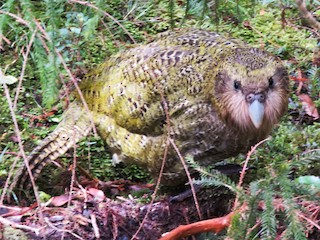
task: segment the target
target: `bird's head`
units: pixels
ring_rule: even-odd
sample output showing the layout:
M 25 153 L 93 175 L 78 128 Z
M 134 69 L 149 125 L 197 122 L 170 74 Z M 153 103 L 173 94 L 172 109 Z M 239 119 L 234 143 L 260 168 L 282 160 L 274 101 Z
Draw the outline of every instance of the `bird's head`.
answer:
M 218 73 L 216 77 L 214 100 L 220 109 L 221 117 L 230 125 L 249 133 L 256 133 L 263 136 L 268 134 L 274 124 L 278 122 L 281 116 L 286 112 L 288 103 L 288 87 L 289 83 L 288 76 L 286 69 L 276 58 L 261 50 L 253 48 L 245 48 L 243 49 L 236 49 L 221 62 Z

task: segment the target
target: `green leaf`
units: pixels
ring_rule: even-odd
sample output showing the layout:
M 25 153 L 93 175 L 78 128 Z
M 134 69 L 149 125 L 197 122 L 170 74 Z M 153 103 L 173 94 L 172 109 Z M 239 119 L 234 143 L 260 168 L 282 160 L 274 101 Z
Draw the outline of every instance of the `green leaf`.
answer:
M 296 181 L 297 182 L 301 184 L 305 184 L 310 186 L 318 191 L 320 191 L 320 177 L 309 175 L 311 176 L 302 176 L 297 178 Z
M 18 81 L 19 80 L 15 77 L 10 75 L 6 76 L 4 75 L 0 75 L 0 84 L 12 84 Z
M 8 147 L 7 145 L 0 155 L 0 161 L 2 161 L 2 159 L 8 148 Z
M 75 33 L 76 34 L 80 34 L 81 30 L 81 28 L 71 27 L 70 28 L 71 32 Z
M 61 122 L 61 119 L 57 117 L 54 117 L 50 119 L 52 123 L 53 122 L 57 123 Z
M 52 197 L 50 195 L 42 191 L 41 192 L 40 190 L 39 195 L 41 202 L 46 202 Z

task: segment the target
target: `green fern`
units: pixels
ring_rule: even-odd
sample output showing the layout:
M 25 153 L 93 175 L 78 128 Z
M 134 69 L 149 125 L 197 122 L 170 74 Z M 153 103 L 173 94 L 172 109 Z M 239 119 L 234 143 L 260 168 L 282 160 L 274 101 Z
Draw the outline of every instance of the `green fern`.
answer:
M 275 239 L 281 235 L 283 239 L 287 239 L 302 240 L 307 239 L 305 234 L 307 231 L 306 225 L 298 215 L 302 212 L 306 213 L 311 216 L 312 212 L 302 206 L 301 201 L 314 201 L 315 205 L 319 200 L 315 191 L 305 185 L 301 185 L 297 181 L 291 180 L 292 174 L 292 168 L 298 168 L 303 166 L 303 163 L 311 161 L 309 157 L 319 157 L 319 151 L 314 151 L 317 153 L 309 153 L 304 156 L 305 161 L 297 158 L 287 163 L 283 162 L 281 166 L 277 168 L 271 168 L 269 172 L 270 174 L 264 178 L 251 182 L 249 188 L 243 187 L 240 188 L 226 176 L 216 171 L 201 167 L 191 158 L 187 156 L 187 161 L 190 166 L 200 172 L 201 179 L 194 182 L 205 186 L 223 186 L 236 193 L 240 202 L 248 206 L 246 211 L 240 215 L 236 215 L 229 230 L 228 235 L 234 239 L 244 239 L 249 240 L 256 239 L 271 240 Z
M 320 68 L 316 66 L 312 66 L 308 71 L 308 73 L 310 81 L 310 86 L 311 96 L 315 98 L 317 98 L 320 91 Z M 319 100 L 318 106 L 320 106 L 320 102 Z M 319 49 L 318 51 L 320 51 Z
M 38 40 L 36 40 L 34 46 L 34 51 L 32 55 L 37 68 L 37 72 L 40 80 L 42 92 L 43 98 L 43 103 L 45 107 L 50 108 L 57 100 L 59 96 L 58 85 L 58 81 L 57 83 L 58 78 L 57 60 L 55 55 L 51 53 L 48 56 L 47 54 Z
M 207 167 L 203 167 L 198 164 L 194 160 L 191 156 L 187 156 L 186 159 L 187 163 L 193 168 L 197 170 L 200 174 L 201 178 L 201 180 L 195 180 L 196 185 L 197 184 L 201 184 L 205 186 L 223 186 L 235 193 L 239 192 L 238 191 L 237 185 L 229 178 L 225 175 L 214 169 L 210 169 Z
M 0 14 L 0 36 L 4 36 L 6 34 L 4 34 L 7 28 L 8 28 L 7 23 L 8 25 L 9 17 L 5 14 Z M 9 12 L 11 12 L 14 6 L 14 4 L 15 0 L 8 0 L 2 5 L 1 10 Z
M 273 194 L 273 189 L 269 189 L 266 191 L 262 192 L 262 198 L 265 205 L 265 210 L 262 212 L 261 217 L 261 237 L 264 239 L 275 239 L 276 237 L 276 227 L 277 229 L 276 222 L 276 217 L 275 210 L 273 204 L 274 197 Z M 267 182 L 266 187 L 266 188 L 270 187 L 270 186 Z

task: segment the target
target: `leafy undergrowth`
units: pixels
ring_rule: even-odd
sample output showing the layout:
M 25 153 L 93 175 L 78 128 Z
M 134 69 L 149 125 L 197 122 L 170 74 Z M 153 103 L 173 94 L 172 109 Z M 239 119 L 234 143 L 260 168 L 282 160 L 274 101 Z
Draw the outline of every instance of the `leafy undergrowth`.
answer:
M 319 204 L 319 189 L 314 180 L 306 185 L 304 177 L 319 176 L 320 123 L 316 110 L 320 108 L 319 34 L 314 30 L 303 25 L 294 2 L 279 3 L 270 1 L 268 5 L 253 1 L 243 1 L 238 6 L 235 2 L 179 1 L 106 1 L 95 1 L 91 4 L 83 1 L 49 1 L 39 2 L 21 1 L 21 5 L 8 0 L 0 9 L 0 68 L 4 74 L 23 78 L 21 86 L 17 83 L 9 86 L 25 152 L 29 152 L 57 126 L 64 109 L 73 98 L 69 94 L 74 88 L 68 70 L 78 80 L 91 69 L 115 52 L 131 47 L 138 43 L 149 41 L 157 33 L 176 27 L 189 27 L 211 29 L 236 38 L 240 38 L 254 46 L 263 48 L 280 57 L 289 69 L 291 94 L 288 114 L 272 133 L 272 138 L 252 153 L 249 163 L 250 170 L 245 177 L 243 187 L 225 195 L 224 190 L 217 190 L 214 194 L 206 192 L 199 200 L 202 209 L 209 209 L 206 217 L 222 216 L 232 210 L 231 199 L 237 194 L 241 203 L 249 205 L 247 210 L 235 216 L 232 228 L 226 233 L 237 239 L 303 239 L 319 239 L 319 215 L 314 212 Z M 97 200 L 96 195 L 78 189 L 79 196 L 73 197 L 69 208 L 57 209 L 52 204 L 43 214 L 50 219 L 42 233 L 53 239 L 60 239 L 63 234 L 70 240 L 76 234 L 86 239 L 97 237 L 94 227 L 99 227 L 102 239 L 127 239 L 133 236 L 141 222 L 151 195 L 149 186 L 139 185 L 151 181 L 147 173 L 135 166 L 113 166 L 108 152 L 99 138 L 91 137 L 77 144 L 77 153 L 79 182 L 97 189 L 96 179 L 104 181 L 124 179 L 140 184 L 132 185 L 143 190 L 132 199 L 123 197 L 121 205 L 106 198 Z M 198 220 L 193 200 L 189 199 L 179 208 L 169 202 L 159 202 L 159 211 L 148 217 L 148 223 L 139 234 L 142 239 L 156 239 L 160 234 L 176 226 Z M 0 179 L 4 183 L 14 161 L 21 156 L 11 114 L 6 97 L 2 93 L 0 100 Z M 73 157 L 73 150 L 58 161 L 62 168 L 49 166 L 39 180 L 40 189 L 50 194 L 42 199 L 48 199 L 52 195 L 63 194 L 70 184 L 71 174 L 69 170 Z M 19 213 L 10 214 L 12 220 L 16 217 L 25 225 L 44 226 L 38 221 L 39 211 L 24 209 L 30 216 L 26 218 Z M 224 185 L 231 182 L 223 177 L 216 179 L 203 174 L 208 185 Z M 124 188 L 122 183 L 113 188 L 108 197 L 118 195 Z M 240 156 L 225 162 L 243 164 L 246 156 Z M 172 225 L 168 224 L 155 232 L 154 227 L 168 219 L 172 220 Z M 123 206 L 136 217 L 121 215 Z M 209 234 L 197 237 L 201 239 L 220 238 Z M 10 229 L 4 229 L 4 236 L 13 235 Z M 163 218 L 156 223 L 155 216 Z M 38 238 L 33 232 L 32 240 Z M 95 225 L 93 218 L 100 224 Z

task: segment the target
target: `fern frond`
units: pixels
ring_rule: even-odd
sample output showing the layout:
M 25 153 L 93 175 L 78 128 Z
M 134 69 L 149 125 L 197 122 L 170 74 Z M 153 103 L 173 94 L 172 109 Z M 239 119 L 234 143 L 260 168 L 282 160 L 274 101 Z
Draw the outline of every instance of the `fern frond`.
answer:
M 264 202 L 265 206 L 265 208 L 262 213 L 261 216 L 261 235 L 262 239 L 276 239 L 276 230 L 277 232 L 276 225 L 276 216 L 274 207 L 273 202 L 274 198 L 273 193 L 273 189 L 270 189 L 268 185 L 268 189 L 262 193 L 262 198 Z
M 7 27 L 8 20 L 8 16 L 4 14 L 1 14 L 0 17 L 0 40 L 2 35 L 3 37 L 4 35 L 4 33 Z M 2 5 L 1 10 L 3 10 L 9 12 L 13 9 L 15 0 L 8 0 Z M 1 41 L 0 43 L 1 45 Z
M 224 174 L 223 174 L 216 170 L 200 166 L 199 164 L 195 162 L 193 158 L 187 155 L 186 159 L 187 163 L 193 168 L 197 170 L 200 174 L 201 178 L 201 180 L 195 180 L 194 182 L 201 185 L 208 186 L 223 186 L 227 188 L 233 192 L 239 192 L 239 190 L 236 184 L 229 178 Z
M 309 85 L 311 92 L 311 96 L 316 97 L 318 97 L 318 94 L 320 90 L 320 68 L 316 66 L 311 66 L 311 67 L 308 71 L 308 73 L 310 81 L 310 85 Z
M 58 80 L 57 67 L 57 62 L 55 55 L 48 53 L 44 50 L 39 40 L 34 42 L 34 50 L 32 56 L 36 65 L 40 80 L 43 98 L 43 102 L 46 107 L 49 108 L 56 102 L 59 96 L 58 85 L 57 78 Z
M 101 12 L 93 10 L 94 9 L 90 8 L 88 14 L 88 18 L 84 23 L 82 34 L 86 40 L 87 40 L 94 37 L 100 21 L 102 17 L 103 16 Z M 95 3 L 95 7 L 96 5 L 99 9 L 103 9 L 103 5 L 104 1 L 100 0 L 97 0 Z
M 285 217 L 287 228 L 286 227 L 285 237 L 288 239 L 293 239 L 302 240 L 307 239 L 305 235 L 303 226 L 296 213 L 296 212 L 299 208 L 298 204 L 294 201 L 295 195 L 293 191 L 292 190 L 292 182 L 288 179 L 286 177 L 282 176 L 283 177 L 279 177 L 280 183 L 280 188 L 282 193 L 283 203 L 285 213 Z

